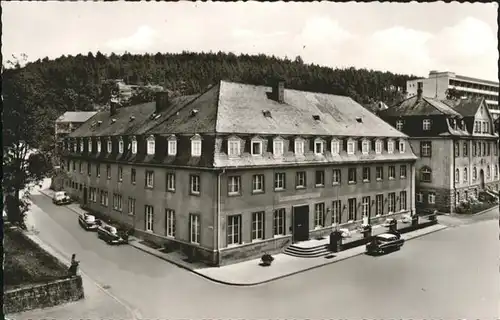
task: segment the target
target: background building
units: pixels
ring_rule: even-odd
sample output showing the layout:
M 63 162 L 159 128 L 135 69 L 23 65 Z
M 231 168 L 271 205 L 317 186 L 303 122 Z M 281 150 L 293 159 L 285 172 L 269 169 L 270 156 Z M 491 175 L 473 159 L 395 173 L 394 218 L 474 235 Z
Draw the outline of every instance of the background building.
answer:
M 366 221 L 376 224 L 387 218 L 415 211 L 414 163 L 416 159 L 404 135 L 348 97 L 285 89 L 284 81 L 278 81 L 273 88 L 221 81 L 200 95 L 171 98 L 165 93 L 158 94 L 156 102 L 100 112 L 68 137 L 65 152 L 68 174 L 67 191 L 79 198 L 89 210 L 98 211 L 135 227 L 138 236 L 176 248 L 216 265 L 260 256 L 265 252 L 278 252 L 293 242 L 303 241 L 318 235 L 327 235 L 338 225 L 351 229 Z
M 472 196 L 476 198 L 481 191 L 491 188 L 498 191 L 499 185 L 499 155 L 498 136 L 491 113 L 488 108 L 484 98 L 476 98 L 449 100 L 442 100 L 426 97 L 418 94 L 395 106 L 380 112 L 379 116 L 397 129 L 408 135 L 413 149 L 418 158 L 416 165 L 417 172 L 416 176 L 417 208 L 423 208 L 436 209 L 443 212 L 453 212 L 460 200 L 467 200 Z
M 500 114 L 498 102 L 499 86 L 499 82 L 484 80 L 458 75 L 452 72 L 446 72 L 430 71 L 428 78 L 417 79 L 407 81 L 407 86 L 406 90 L 409 98 L 416 95 L 420 82 L 422 87 L 424 97 L 435 98 L 441 100 L 447 99 L 447 89 L 454 89 L 459 95 L 459 97 L 471 97 L 469 98 L 479 97 L 484 98 L 485 102 L 491 113 L 494 119 L 498 119 Z

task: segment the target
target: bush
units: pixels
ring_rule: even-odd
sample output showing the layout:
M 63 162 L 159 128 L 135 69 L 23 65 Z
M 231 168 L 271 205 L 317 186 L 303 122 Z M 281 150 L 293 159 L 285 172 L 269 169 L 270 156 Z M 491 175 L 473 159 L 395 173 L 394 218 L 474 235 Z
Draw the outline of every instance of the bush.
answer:
M 266 253 L 267 254 L 264 254 L 261 258 L 263 264 L 266 265 L 270 265 L 274 260 L 274 256 L 273 258 L 270 254 Z

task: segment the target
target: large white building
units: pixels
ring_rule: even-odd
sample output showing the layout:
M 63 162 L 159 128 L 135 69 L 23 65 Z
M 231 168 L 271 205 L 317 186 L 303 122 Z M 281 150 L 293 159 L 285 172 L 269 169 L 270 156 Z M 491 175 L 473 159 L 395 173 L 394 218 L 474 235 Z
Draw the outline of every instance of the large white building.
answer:
M 458 75 L 452 72 L 446 72 L 430 71 L 428 78 L 424 78 L 407 81 L 407 87 L 406 89 L 409 97 L 416 95 L 419 84 L 422 86 L 423 96 L 433 98 L 441 99 L 446 99 L 446 93 L 448 89 L 454 89 L 465 96 L 470 97 L 484 97 L 486 101 L 485 101 L 494 119 L 498 119 L 500 113 L 498 104 L 499 82 L 484 80 Z

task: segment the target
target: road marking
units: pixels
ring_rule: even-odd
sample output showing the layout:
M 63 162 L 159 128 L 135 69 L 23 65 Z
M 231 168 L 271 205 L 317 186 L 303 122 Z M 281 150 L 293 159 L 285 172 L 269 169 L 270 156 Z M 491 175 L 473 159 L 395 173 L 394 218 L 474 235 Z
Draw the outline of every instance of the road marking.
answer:
M 133 320 L 137 320 L 143 318 L 140 312 L 136 309 L 131 308 L 131 307 L 110 292 L 105 289 L 87 274 L 83 271 L 80 266 L 80 274 L 83 276 L 111 298 L 121 305 L 133 316 Z M 36 241 L 40 243 L 54 251 L 65 264 L 69 266 L 70 264 L 70 260 L 67 255 L 62 252 L 51 245 L 43 241 L 36 235 L 31 235 Z

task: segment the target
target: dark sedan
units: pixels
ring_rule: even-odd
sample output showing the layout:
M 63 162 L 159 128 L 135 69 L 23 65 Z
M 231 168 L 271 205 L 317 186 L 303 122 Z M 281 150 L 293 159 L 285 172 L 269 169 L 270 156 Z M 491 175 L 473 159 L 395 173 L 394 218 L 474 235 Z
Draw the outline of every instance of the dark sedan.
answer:
M 98 237 L 103 240 L 107 242 L 109 244 L 122 244 L 127 243 L 127 240 L 120 236 L 117 229 L 113 226 L 107 224 L 103 224 L 97 228 Z
M 398 233 L 386 233 L 375 236 L 370 243 L 366 245 L 366 252 L 369 254 L 383 254 L 392 251 L 398 250 L 404 245 L 404 241 Z

